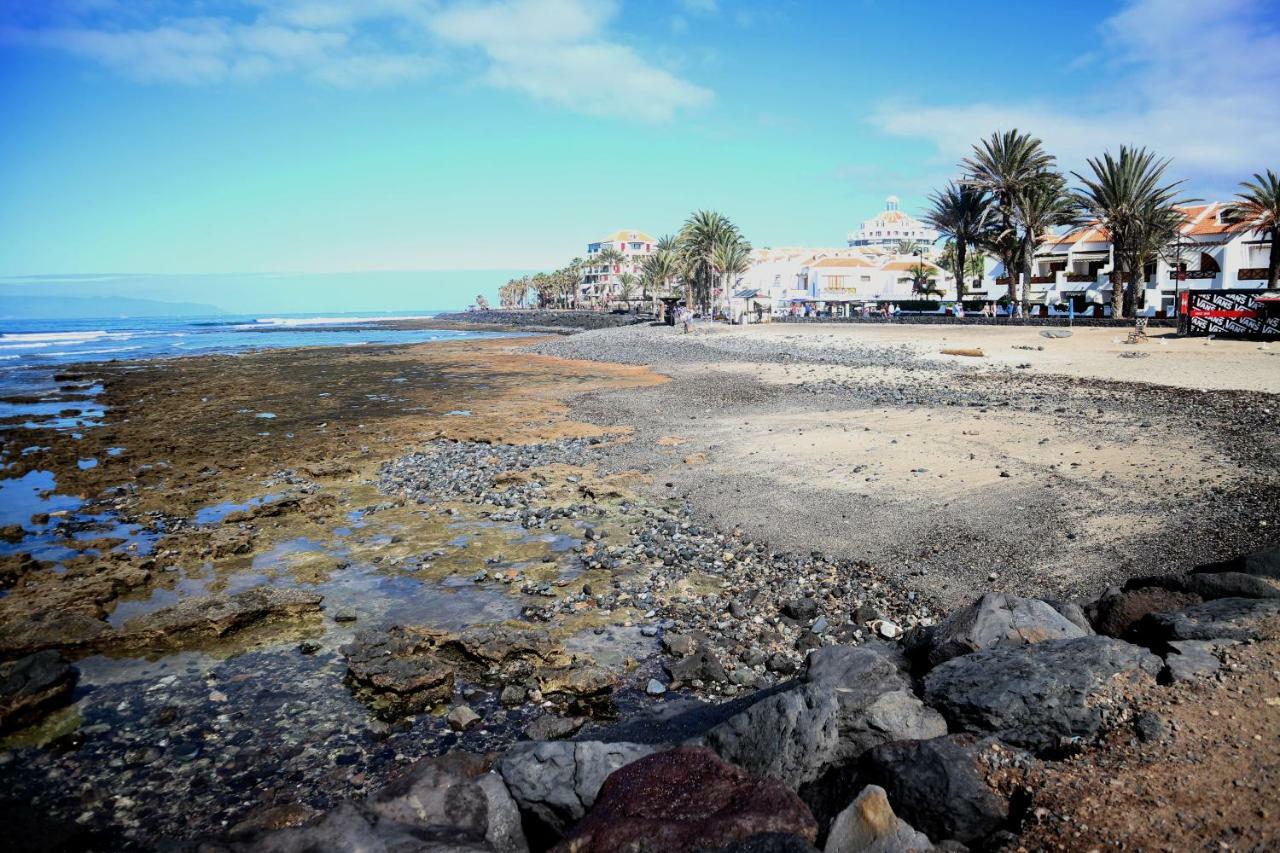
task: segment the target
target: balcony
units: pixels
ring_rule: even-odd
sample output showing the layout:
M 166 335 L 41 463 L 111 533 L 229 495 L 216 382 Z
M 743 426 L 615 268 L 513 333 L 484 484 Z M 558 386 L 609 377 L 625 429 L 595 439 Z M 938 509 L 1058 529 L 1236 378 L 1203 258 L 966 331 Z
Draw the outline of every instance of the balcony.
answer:
M 1265 268 L 1241 268 L 1237 274 L 1238 281 L 1266 281 L 1268 277 L 1268 270 Z
M 1064 276 L 1066 283 L 1086 283 L 1091 284 L 1097 281 L 1098 276 L 1096 274 L 1084 273 L 1069 273 Z
M 1212 270 L 1189 270 L 1185 272 L 1185 280 L 1210 280 L 1216 278 L 1220 273 Z M 1168 274 L 1168 278 L 1175 281 L 1180 279 L 1178 271 L 1171 270 Z

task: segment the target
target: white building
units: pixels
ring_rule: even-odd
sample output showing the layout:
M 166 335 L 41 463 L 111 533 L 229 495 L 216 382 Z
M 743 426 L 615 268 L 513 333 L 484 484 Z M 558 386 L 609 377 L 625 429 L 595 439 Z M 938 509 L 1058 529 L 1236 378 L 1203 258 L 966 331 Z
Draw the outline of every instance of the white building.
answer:
M 757 302 L 768 306 L 772 313 L 785 313 L 796 303 L 823 303 L 824 308 L 838 308 L 838 313 L 847 313 L 855 306 L 926 298 L 916 290 L 917 264 L 924 264 L 927 281 L 941 293 L 941 299 L 954 299 L 954 277 L 934 264 L 920 257 L 872 247 L 849 248 L 792 248 L 757 250 L 753 255 L 753 264 L 739 280 L 731 304 L 731 312 L 736 317 L 743 311 L 750 312 Z
M 1257 230 L 1238 230 L 1225 217 L 1230 203 L 1218 202 L 1182 208 L 1185 218 L 1178 240 L 1160 257 L 1148 264 L 1145 274 L 1145 303 L 1139 313 L 1149 316 L 1174 316 L 1177 294 L 1183 290 L 1264 288 L 1270 242 Z M 1110 306 L 1112 290 L 1111 274 L 1114 268 L 1113 250 L 1105 229 L 1093 224 L 1044 239 L 1035 254 L 1030 285 L 1031 301 L 1058 309 L 1071 302 L 1077 311 L 1090 310 L 1090 306 Z M 993 289 L 1000 296 L 1009 281 L 998 267 Z
M 932 252 L 932 248 L 939 236 L 937 232 L 899 209 L 899 198 L 890 195 L 886 200 L 886 209 L 874 218 L 863 222 L 859 230 L 848 235 L 847 243 L 851 247 L 876 247 L 894 252 L 905 240 L 917 243 L 927 256 Z
M 615 232 L 600 240 L 588 244 L 586 257 L 587 267 L 580 285 L 580 296 L 587 301 L 605 300 L 618 297 L 621 287 L 621 277 L 624 273 L 639 276 L 645 258 L 656 252 L 656 241 L 646 232 L 623 229 Z M 599 263 L 599 255 L 610 247 L 623 256 L 622 261 L 609 264 Z

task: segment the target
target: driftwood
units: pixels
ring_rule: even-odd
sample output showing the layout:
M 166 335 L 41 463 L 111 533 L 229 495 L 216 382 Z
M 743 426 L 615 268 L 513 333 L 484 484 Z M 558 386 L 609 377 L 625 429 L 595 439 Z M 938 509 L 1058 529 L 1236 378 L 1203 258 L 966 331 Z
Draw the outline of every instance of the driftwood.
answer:
M 947 355 L 974 357 L 985 357 L 984 351 L 980 348 L 951 348 L 941 350 L 942 354 Z

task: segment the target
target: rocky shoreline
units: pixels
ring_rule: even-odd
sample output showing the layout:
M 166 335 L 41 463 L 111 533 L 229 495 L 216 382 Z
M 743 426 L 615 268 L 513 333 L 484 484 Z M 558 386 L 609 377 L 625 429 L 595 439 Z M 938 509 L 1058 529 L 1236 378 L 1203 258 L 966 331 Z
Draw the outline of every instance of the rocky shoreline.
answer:
M 995 551 L 953 563 L 982 530 L 892 559 L 828 536 L 789 501 L 813 499 L 810 484 L 757 482 L 755 466 L 722 464 L 734 428 L 784 426 L 771 418 L 792 409 L 816 431 L 838 406 L 861 407 L 855 417 L 947 408 L 971 418 L 1035 418 L 1065 427 L 1084 414 L 1181 440 L 1185 423 L 1232 423 L 1223 446 L 1255 433 L 1266 420 L 1267 395 L 1208 395 L 1091 383 L 981 376 L 908 348 L 713 343 L 642 326 L 577 334 L 525 350 L 531 340 L 346 351 L 302 350 L 178 364 L 85 368 L 104 385 L 105 423 L 80 433 L 32 432 L 32 452 L 6 460 L 24 478 L 51 476 L 2 558 L 10 589 L 0 600 L 0 811 L 36 849 L 196 849 L 651 850 L 974 849 L 1047 849 L 1171 837 L 1148 825 L 1120 832 L 1114 812 L 1082 829 L 1069 793 L 1092 768 L 1170 767 L 1181 732 L 1197 732 L 1196 758 L 1225 775 L 1232 732 L 1186 718 L 1188 695 L 1212 704 L 1214 689 L 1253 697 L 1240 730 L 1271 737 L 1276 586 L 1273 556 L 1183 572 L 1186 566 L 1269 540 L 1275 484 L 1226 473 L 1214 453 L 1241 465 L 1274 452 L 1265 441 L 1239 448 L 1204 446 L 1199 482 L 1162 475 L 1159 498 L 1171 524 L 1215 501 L 1200 543 L 1093 573 L 1044 579 L 1042 554 Z M 821 485 L 889 481 L 898 514 L 930 519 L 906 485 L 925 476 L 870 460 L 865 471 L 813 474 Z M 1196 837 L 1267 843 L 1276 817 L 1213 817 L 1213 796 L 1180 806 L 1203 821 Z M 1107 470 L 1079 489 L 1046 467 L 1058 501 L 1093 492 L 1105 504 L 1111 476 L 1137 501 L 1152 500 L 1153 482 Z M 1236 800 L 1259 804 L 1274 770 L 1264 749 Z M 189 411 L 201 411 L 200 441 L 170 441 Z M 627 354 L 674 377 L 606 363 Z M 833 493 L 811 505 L 835 509 L 855 498 Z M 1099 534 L 1079 519 L 1074 528 L 1089 542 Z M 1150 796 L 1139 782 L 1111 793 Z
M 1176 749 L 1178 730 L 1142 706 L 1157 684 L 1202 682 L 1233 666 L 1234 648 L 1280 642 L 1280 550 L 1196 569 L 1179 582 L 1200 589 L 1198 605 L 1167 612 L 1141 581 L 1082 605 L 991 594 L 931 625 L 910 631 L 903 643 L 837 644 L 810 651 L 796 678 L 723 706 L 698 706 L 682 711 L 694 727 L 672 720 L 656 739 L 633 742 L 608 737 L 608 730 L 519 745 L 500 755 L 457 753 L 422 761 L 396 782 L 366 800 L 349 802 L 297 828 L 274 829 L 245 840 L 200 845 L 203 850 L 282 851 L 341 849 L 633 851 L 867 851 L 1032 849 L 1017 834 L 1070 839 L 1068 848 L 1086 847 L 1088 830 L 1038 803 L 1037 794 L 1069 759 L 1089 753 L 1112 734 Z M 1258 849 L 1280 838 L 1280 823 L 1265 809 L 1261 820 L 1216 839 L 1230 849 Z M 1122 633 L 1134 642 L 1096 633 L 1083 614 L 1113 612 L 1120 606 L 1132 620 Z M 1268 797 L 1274 777 L 1251 780 L 1255 796 Z M 1246 588 L 1256 597 L 1215 597 Z M 453 808 L 458 799 L 486 807 Z

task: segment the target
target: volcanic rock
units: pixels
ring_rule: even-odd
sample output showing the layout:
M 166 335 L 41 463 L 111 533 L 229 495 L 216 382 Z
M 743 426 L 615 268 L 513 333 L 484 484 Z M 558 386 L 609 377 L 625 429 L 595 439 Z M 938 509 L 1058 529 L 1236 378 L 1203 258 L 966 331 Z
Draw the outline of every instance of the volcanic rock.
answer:
M 1196 605 L 1181 612 L 1154 613 L 1144 618 L 1134 631 L 1144 640 L 1153 643 L 1181 640 L 1254 640 L 1276 636 L 1280 628 L 1280 599 L 1223 598 Z
M 824 853 L 901 853 L 934 849 L 928 837 L 917 831 L 905 821 L 895 815 L 884 790 L 876 785 L 868 785 L 858 796 L 834 821 L 824 847 Z
M 44 650 L 11 662 L 0 663 L 0 731 L 16 729 L 34 722 L 49 711 L 69 701 L 79 675 L 78 670 L 72 666 L 56 651 Z
M 817 823 L 799 798 L 776 780 L 755 777 L 723 761 L 711 751 L 700 747 L 684 747 L 643 757 L 615 772 L 606 780 L 589 815 L 571 831 L 556 850 L 577 853 L 612 853 L 619 850 L 685 853 L 742 841 L 765 832 L 784 832 L 811 841 L 816 837 Z
M 1068 639 L 1088 634 L 1044 601 L 997 593 L 987 593 L 968 606 L 956 611 L 936 625 L 917 630 L 909 644 L 908 653 L 928 669 L 955 657 L 983 649 L 1013 647 L 1055 639 Z
M 1087 607 L 1086 611 L 1094 628 L 1098 634 L 1114 637 L 1125 637 L 1147 614 L 1177 611 L 1200 602 L 1200 598 L 1194 594 L 1155 588 L 1146 588 L 1122 592 L 1112 591 Z
M 214 596 L 187 599 L 175 605 L 126 621 L 118 633 L 123 641 L 151 645 L 179 644 L 189 639 L 221 638 L 270 619 L 292 618 L 318 612 L 323 599 L 321 595 L 296 589 L 272 587 L 257 587 L 224 597 Z
M 653 745 L 618 743 L 553 741 L 516 744 L 498 762 L 498 770 L 521 811 L 542 827 L 560 837 L 571 824 L 582 818 L 593 805 L 606 778 L 616 770 L 656 750 Z
M 1061 751 L 1081 739 L 1094 737 L 1123 713 L 1123 687 L 1153 679 L 1160 672 L 1161 661 L 1142 648 L 1112 638 L 1095 636 L 1064 640 L 1052 640 L 1023 647 L 989 649 L 956 658 L 937 667 L 925 677 L 925 701 L 940 712 L 955 730 L 994 735 L 1009 743 L 1040 753 Z

